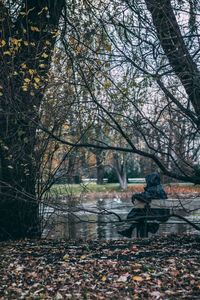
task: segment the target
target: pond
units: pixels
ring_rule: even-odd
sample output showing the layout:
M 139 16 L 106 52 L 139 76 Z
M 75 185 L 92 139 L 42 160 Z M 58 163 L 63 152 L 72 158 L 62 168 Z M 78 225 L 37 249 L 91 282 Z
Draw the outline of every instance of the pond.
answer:
M 80 239 L 86 240 L 91 239 L 118 239 L 123 237 L 118 234 L 118 231 L 129 227 L 130 223 L 127 223 L 126 218 L 127 215 L 133 207 L 130 201 L 122 201 L 118 198 L 113 199 L 107 199 L 85 203 L 81 205 L 75 205 L 69 209 L 72 213 L 68 212 L 69 208 L 64 205 L 57 208 L 47 205 L 42 207 L 42 213 L 45 224 L 43 236 L 49 238 Z M 200 198 L 194 199 L 186 199 L 182 200 L 178 199 L 158 200 L 154 200 L 152 207 L 165 207 L 170 208 L 170 211 L 185 217 L 189 220 L 200 226 Z M 200 232 L 196 230 L 188 224 L 181 220 L 173 217 L 163 224 L 162 222 L 156 235 L 166 235 L 172 233 L 176 234 L 187 233 L 193 233 L 200 234 Z M 136 230 L 134 230 L 132 237 L 136 237 Z M 119 222 L 119 217 L 125 222 Z

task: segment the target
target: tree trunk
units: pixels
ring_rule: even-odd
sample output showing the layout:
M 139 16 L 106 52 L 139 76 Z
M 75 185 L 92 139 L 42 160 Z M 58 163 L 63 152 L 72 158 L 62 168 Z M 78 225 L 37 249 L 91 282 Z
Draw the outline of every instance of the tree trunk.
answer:
M 117 173 L 117 174 L 119 181 L 121 189 L 126 190 L 127 188 L 127 181 L 126 174 L 123 174 L 126 176 L 121 176 L 121 174 Z
M 198 122 L 200 122 L 200 73 L 184 42 L 181 32 L 172 7 L 170 0 L 145 0 L 148 9 L 152 15 L 153 23 L 157 31 L 159 40 L 164 51 L 168 59 L 173 70 L 182 83 L 188 96 L 188 98 L 191 102 L 193 106 L 197 116 Z M 187 109 L 188 113 L 192 113 L 189 109 Z
M 101 156 L 101 154 L 97 153 L 96 157 L 96 161 L 97 175 L 97 184 L 101 185 L 105 182 L 103 182 L 104 174 L 104 168 Z
M 35 187 L 38 175 L 38 169 L 39 161 L 36 161 L 36 133 L 38 121 L 38 114 L 41 102 L 43 98 L 49 68 L 56 37 L 53 33 L 57 28 L 63 6 L 65 1 L 44 0 L 38 1 L 29 0 L 29 1 L 24 0 L 21 4 L 21 9 L 20 13 L 11 19 L 12 7 L 10 11 L 0 1 L 0 30 L 1 34 L 0 47 L 0 145 L 0 193 L 0 240 L 26 238 L 24 237 L 33 238 L 40 235 L 39 207 Z
M 24 126 L 20 125 L 20 130 L 24 133 L 19 136 L 18 133 L 19 128 L 10 122 L 10 127 L 7 126 L 7 138 L 3 134 L 5 131 L 5 126 L 1 126 L 0 133 L 4 146 L 0 148 L 1 162 L 0 187 L 1 194 L 0 207 L 0 240 L 24 238 L 27 237 L 35 237 L 40 235 L 40 226 L 38 204 L 36 197 L 35 186 L 37 175 L 37 171 L 34 158 L 34 138 L 30 134 L 30 133 L 34 134 L 33 129 L 29 128 L 29 134 Z M 17 121 L 15 118 L 15 124 Z
M 113 156 L 113 165 L 117 175 L 120 185 L 120 186 L 123 190 L 127 189 L 127 173 L 126 162 L 125 153 L 123 156 L 123 161 L 121 162 L 119 157 L 117 153 L 114 153 Z
M 97 180 L 97 184 L 101 185 L 105 182 L 103 182 L 104 174 L 104 167 L 103 163 L 104 159 L 104 151 L 100 149 L 96 149 L 92 151 L 94 153 L 96 160 L 96 172 Z

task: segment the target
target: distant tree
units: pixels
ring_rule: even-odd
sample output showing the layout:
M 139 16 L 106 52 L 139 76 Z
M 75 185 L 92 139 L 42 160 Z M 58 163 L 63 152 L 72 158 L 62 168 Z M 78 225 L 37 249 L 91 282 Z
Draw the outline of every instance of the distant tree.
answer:
M 87 62 L 84 64 L 84 57 L 79 53 L 76 65 L 79 76 L 79 83 L 88 89 L 91 101 L 97 107 L 104 122 L 124 139 L 124 145 L 129 145 L 123 147 L 114 143 L 112 137 L 109 141 L 102 139 L 98 144 L 92 139 L 86 143 L 80 143 L 76 146 L 93 146 L 97 148 L 131 152 L 152 160 L 165 175 L 181 180 L 189 181 L 200 184 L 199 163 L 200 140 L 199 135 L 199 112 L 200 108 L 199 95 L 199 21 L 198 14 L 200 10 L 200 5 L 195 1 L 172 1 L 168 0 L 156 1 L 151 0 L 128 1 L 115 1 L 109 6 L 107 1 L 101 1 L 101 7 L 87 0 L 88 11 L 96 27 L 92 34 L 98 38 L 100 32 L 104 32 L 102 36 L 106 36 L 106 44 L 95 45 L 91 44 Z M 91 73 L 94 85 L 101 86 L 101 94 L 95 93 L 88 84 Z M 106 70 L 101 67 L 106 64 L 108 66 Z M 80 37 L 79 44 L 84 43 Z M 112 103 L 118 103 L 114 107 Z

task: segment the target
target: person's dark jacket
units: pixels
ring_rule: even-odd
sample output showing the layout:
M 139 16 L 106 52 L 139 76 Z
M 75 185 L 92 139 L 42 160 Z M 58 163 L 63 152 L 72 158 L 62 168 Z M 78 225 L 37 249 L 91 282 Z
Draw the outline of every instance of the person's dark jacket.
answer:
M 134 194 L 132 197 L 133 203 L 135 199 L 136 200 L 143 202 L 149 202 L 154 199 L 167 199 L 167 195 L 162 186 L 160 182 L 160 175 L 157 173 L 154 173 L 150 174 L 145 177 L 146 183 L 146 187 L 144 188 L 144 192 Z

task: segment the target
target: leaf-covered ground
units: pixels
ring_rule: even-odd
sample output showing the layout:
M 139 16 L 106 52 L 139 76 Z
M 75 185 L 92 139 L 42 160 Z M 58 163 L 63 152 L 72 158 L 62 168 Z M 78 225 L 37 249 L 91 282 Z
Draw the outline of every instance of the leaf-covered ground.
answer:
M 42 240 L 36 241 L 23 241 L 0 243 L 0 299 L 54 299 L 58 300 L 63 299 L 121 299 L 125 300 L 132 299 L 200 299 L 200 237 L 196 236 L 171 236 L 167 237 L 156 237 L 149 239 L 106 241 L 71 242 L 63 241 Z

